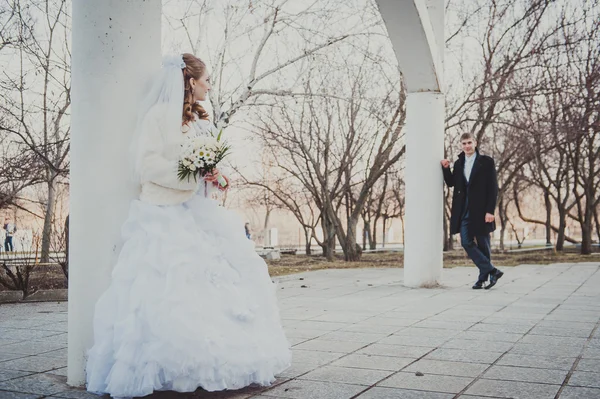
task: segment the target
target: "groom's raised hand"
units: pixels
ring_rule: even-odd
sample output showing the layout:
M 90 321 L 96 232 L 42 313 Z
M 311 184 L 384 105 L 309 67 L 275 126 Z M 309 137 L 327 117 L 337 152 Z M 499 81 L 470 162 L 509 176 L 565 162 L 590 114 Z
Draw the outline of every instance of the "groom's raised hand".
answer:
M 446 159 L 442 159 L 440 163 L 443 168 L 449 168 L 450 164 L 450 161 Z

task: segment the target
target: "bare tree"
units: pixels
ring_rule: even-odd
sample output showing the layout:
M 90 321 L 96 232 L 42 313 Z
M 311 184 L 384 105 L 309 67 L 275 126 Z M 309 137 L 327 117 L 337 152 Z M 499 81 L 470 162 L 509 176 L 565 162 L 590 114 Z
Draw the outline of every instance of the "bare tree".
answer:
M 231 123 L 233 117 L 243 107 L 261 104 L 264 97 L 304 95 L 294 91 L 302 77 L 306 76 L 313 58 L 350 37 L 363 34 L 374 26 L 379 26 L 381 21 L 372 3 L 368 2 L 358 5 L 337 0 L 324 0 L 300 4 L 285 0 L 241 3 L 237 1 L 211 2 L 204 0 L 188 0 L 174 9 L 173 14 L 164 16 L 168 26 L 175 32 L 183 32 L 185 47 L 202 56 L 209 63 L 213 82 L 213 89 L 210 96 L 214 119 L 218 127 L 224 127 Z M 360 23 L 349 24 L 348 20 L 356 19 L 358 12 L 361 16 Z
M 41 261 L 48 263 L 56 197 L 56 185 L 69 174 L 69 134 L 68 111 L 71 103 L 70 92 L 70 62 L 69 35 L 70 19 L 67 0 L 14 0 L 4 4 L 9 6 L 15 20 L 18 31 L 18 44 L 12 53 L 14 69 L 5 70 L 2 85 L 7 93 L 0 107 L 0 112 L 5 116 L 0 126 L 0 130 L 43 165 L 43 180 L 47 192 L 42 239 Z

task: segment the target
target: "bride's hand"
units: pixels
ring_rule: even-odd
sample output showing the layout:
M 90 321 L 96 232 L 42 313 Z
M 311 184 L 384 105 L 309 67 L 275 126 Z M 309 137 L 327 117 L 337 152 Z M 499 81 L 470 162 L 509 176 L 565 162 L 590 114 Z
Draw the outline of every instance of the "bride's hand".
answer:
M 207 182 L 215 184 L 217 181 L 220 174 L 220 173 L 217 169 L 213 169 L 213 171 L 204 175 L 204 180 Z

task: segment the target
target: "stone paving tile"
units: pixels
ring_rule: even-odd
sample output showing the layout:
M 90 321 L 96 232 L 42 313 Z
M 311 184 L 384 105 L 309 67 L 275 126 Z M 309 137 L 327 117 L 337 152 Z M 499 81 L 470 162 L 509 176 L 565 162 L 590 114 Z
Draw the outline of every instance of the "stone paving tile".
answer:
M 15 370 L 6 370 L 0 369 L 0 382 L 20 377 L 23 377 L 32 374 L 32 372 L 19 371 Z
M 600 373 L 600 359 L 593 359 L 581 358 L 577 366 L 577 370 L 582 371 L 587 371 L 591 372 Z
M 326 332 L 329 331 L 334 331 L 346 326 L 347 324 L 343 323 L 322 321 L 305 320 L 294 324 L 295 329 L 321 330 Z
M 401 389 L 381 387 L 375 387 L 356 397 L 359 399 L 427 399 L 451 399 L 455 396 L 453 394 L 424 391 Z
M 29 356 L 27 355 L 15 353 L 10 353 L 0 352 L 0 369 L 2 366 L 2 362 L 21 358 Z
M 289 337 L 295 338 L 310 339 L 317 338 L 328 333 L 329 332 L 325 330 L 321 330 L 301 329 L 292 328 L 290 329 L 286 329 L 286 336 Z
M 510 351 L 511 354 L 521 354 L 543 356 L 570 357 L 578 357 L 582 352 L 583 347 L 573 346 L 562 346 L 556 345 L 538 344 L 516 343 Z
M 600 348 L 589 347 L 584 350 L 583 353 L 582 357 L 584 358 L 595 359 L 600 359 Z
M 576 346 L 581 348 L 588 342 L 587 338 L 575 337 L 565 337 L 553 336 L 530 334 L 526 334 L 520 341 L 520 343 L 531 344 L 539 344 L 551 346 Z
M 350 353 L 355 351 L 367 345 L 368 344 L 354 342 L 340 341 L 317 339 L 308 341 L 304 342 L 293 347 L 295 348 L 293 349 L 310 350 L 325 352 L 329 352 Z
M 431 347 L 437 347 L 442 345 L 451 338 L 451 336 L 445 337 L 435 337 L 417 336 L 413 336 L 391 335 L 380 340 L 377 342 L 381 344 L 394 345 L 416 346 Z
M 392 318 L 388 317 L 376 316 L 367 320 L 374 325 L 390 326 L 399 327 L 403 327 L 412 325 L 421 320 L 422 319 L 414 319 Z
M 559 397 L 561 399 L 596 399 L 600 398 L 600 389 L 579 387 L 574 387 L 568 386 L 564 388 Z
M 537 327 L 544 328 L 556 328 L 575 329 L 579 329 L 591 332 L 597 323 L 591 322 L 564 321 L 556 320 L 541 320 L 537 325 Z M 600 309 L 598 312 L 600 313 Z
M 475 324 L 474 322 L 454 321 L 444 321 L 432 320 L 428 319 L 417 323 L 413 326 L 415 327 L 433 329 L 453 330 L 462 331 L 466 330 Z
M 427 359 L 452 361 L 474 363 L 479 363 L 490 364 L 496 361 L 502 354 L 498 352 L 489 352 L 469 350 L 456 349 L 438 348 L 424 357 Z
M 49 398 L 73 399 L 108 399 L 109 397 L 108 395 L 104 395 L 100 396 L 86 391 L 82 389 L 76 389 L 72 388 L 72 389 L 62 391 L 51 396 Z M 176 397 L 171 399 L 177 399 Z M 180 399 L 185 399 L 184 397 Z
M 292 365 L 278 376 L 285 378 L 295 378 L 298 376 L 313 370 L 319 366 L 314 363 L 305 363 L 297 361 L 294 358 Z
M 359 343 L 363 344 L 362 346 L 378 341 L 388 336 L 389 334 L 366 333 L 362 332 L 340 331 L 335 331 L 325 334 L 318 339 L 333 341 L 341 341 Z
M 58 376 L 51 376 L 44 374 L 36 374 L 33 375 L 0 382 L 0 390 L 15 391 L 15 392 L 30 393 L 46 395 L 51 395 L 65 390 L 66 386 Z
M 552 369 L 559 370 L 570 370 L 576 358 L 549 357 L 515 354 L 506 354 L 498 361 L 498 365 L 526 367 L 531 367 Z
M 335 322 L 350 323 L 357 323 L 363 321 L 373 315 L 367 313 L 363 313 L 343 312 L 329 312 L 313 318 L 310 320 L 319 321 Z
M 496 380 L 480 379 L 473 384 L 465 393 L 472 395 L 491 396 L 503 398 L 520 399 L 545 399 L 554 398 L 560 387 L 560 385 L 541 384 L 524 382 L 510 381 L 500 381 Z
M 13 370 L 37 372 L 44 372 L 59 368 L 65 367 L 67 362 L 66 358 L 62 359 L 58 358 L 50 358 L 39 356 L 29 356 L 17 359 L 5 361 L 0 363 L 0 368 Z
M 472 382 L 473 378 L 436 375 L 430 375 L 418 376 L 414 373 L 400 372 L 393 375 L 389 378 L 376 385 L 377 386 L 408 389 L 430 391 L 436 392 L 455 393 L 459 392 Z
M 350 325 L 332 333 L 350 332 L 369 333 L 385 335 L 393 334 L 404 327 L 399 326 L 395 326 L 372 324 L 368 319 L 363 322 Z
M 4 346 L 5 345 L 14 344 L 19 342 L 23 342 L 23 340 L 17 339 L 13 339 L 3 338 L 0 334 L 0 347 Z
M 510 325 L 504 324 L 489 324 L 482 322 L 475 325 L 468 330 L 469 331 L 491 332 L 498 333 L 512 333 L 510 334 L 519 333 L 525 334 L 532 328 L 529 326 L 518 325 L 514 324 Z M 545 335 L 550 335 L 549 333 Z
M 54 369 L 52 370 L 45 373 L 59 376 L 67 377 L 67 367 L 62 367 L 64 368 Z
M 355 396 L 367 387 L 360 385 L 343 384 L 328 382 L 301 380 L 292 380 L 267 391 L 262 393 L 263 396 L 297 399 L 348 399 Z
M 43 395 L 24 393 L 15 392 L 11 392 L 0 390 L 0 398 L 3 399 L 36 399 L 45 397 Z
M 328 352 L 310 351 L 292 349 L 292 357 L 294 362 L 309 363 L 315 365 L 321 365 L 326 364 L 343 356 L 343 354 L 341 353 Z
M 513 333 L 493 332 L 479 331 L 467 330 L 469 331 L 461 332 L 452 339 L 478 340 L 483 340 L 493 342 L 499 341 L 502 342 L 509 342 L 514 343 L 518 341 L 524 337 L 524 334 Z
M 392 371 L 342 367 L 334 366 L 324 366 L 299 377 L 299 379 L 307 380 L 311 380 L 349 384 L 354 384 L 370 386 L 392 374 Z
M 600 373 L 589 372 L 581 371 L 575 371 L 571 376 L 568 382 L 568 385 L 573 386 L 587 387 L 596 388 L 600 388 Z
M 452 339 L 442 345 L 442 348 L 458 349 L 473 350 L 473 349 L 483 351 L 494 352 L 498 352 L 503 353 L 509 351 L 514 345 L 513 343 L 509 342 L 482 340 Z
M 406 358 L 386 356 L 382 356 L 359 354 L 350 354 L 335 361 L 330 365 L 335 366 L 368 369 L 381 370 L 398 371 L 416 360 L 411 358 Z
M 580 337 L 585 338 L 589 337 L 591 332 L 591 328 L 580 329 L 578 328 L 570 328 L 548 327 L 542 327 L 536 326 L 531 330 L 530 334 L 545 335 L 551 336 L 572 337 Z
M 483 376 L 483 378 L 497 380 L 504 380 L 552 384 L 562 384 L 568 372 L 567 370 L 556 370 L 533 368 L 493 365 Z
M 486 364 L 468 363 L 462 362 L 442 361 L 425 359 L 421 359 L 402 370 L 408 372 L 420 372 L 424 374 L 433 374 L 464 377 L 476 377 L 483 373 L 489 366 Z
M 42 320 L 36 318 L 18 319 L 13 318 L 0 321 L 0 328 L 5 329 L 3 328 L 23 329 L 38 328 L 47 325 L 55 323 L 55 321 Z
M 52 336 L 60 333 L 55 331 L 35 330 L 18 329 L 8 328 L 0 328 L 0 338 L 8 339 L 12 339 L 22 341 L 34 339 L 42 339 L 45 337 Z
M 421 347 L 397 345 L 372 344 L 356 352 L 359 354 L 376 355 L 400 357 L 413 358 L 419 358 L 425 355 L 429 352 L 435 349 L 434 347 Z
M 20 354 L 30 355 L 41 354 L 45 352 L 55 351 L 56 350 L 66 348 L 66 345 L 61 343 L 55 343 L 43 341 L 36 341 L 32 340 L 30 341 L 22 342 L 3 346 L 2 349 L 3 352 Z
M 305 338 L 302 338 L 290 337 L 288 335 L 287 339 L 290 345 L 293 346 L 297 345 L 310 339 Z
M 491 396 L 482 396 L 466 395 L 464 394 L 459 396 L 459 399 L 500 399 L 499 397 Z
M 454 330 L 435 328 L 431 328 L 419 327 L 417 325 L 409 327 L 400 330 L 393 335 L 403 336 L 422 337 L 445 338 L 447 339 L 457 335 L 462 331 L 458 330 Z

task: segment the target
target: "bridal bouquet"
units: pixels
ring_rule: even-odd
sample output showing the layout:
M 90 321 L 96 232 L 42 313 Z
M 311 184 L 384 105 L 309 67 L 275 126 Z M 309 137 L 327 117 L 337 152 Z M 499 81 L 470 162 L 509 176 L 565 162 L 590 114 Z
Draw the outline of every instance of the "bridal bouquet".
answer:
M 216 168 L 219 162 L 227 156 L 230 150 L 230 146 L 226 143 L 221 141 L 222 129 L 216 137 L 186 137 L 185 141 L 182 145 L 182 151 L 178 165 L 178 179 L 183 180 L 192 178 L 196 181 L 201 178 L 211 182 L 223 191 L 229 188 L 229 184 L 226 178 L 217 172 Z

